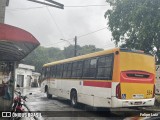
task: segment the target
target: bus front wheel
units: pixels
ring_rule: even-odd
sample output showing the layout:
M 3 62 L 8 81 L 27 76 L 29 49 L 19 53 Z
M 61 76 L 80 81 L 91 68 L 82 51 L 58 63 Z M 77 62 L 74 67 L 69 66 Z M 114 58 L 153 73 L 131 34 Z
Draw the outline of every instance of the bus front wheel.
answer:
M 70 96 L 71 102 L 71 106 L 73 107 L 77 107 L 77 103 L 78 105 L 77 100 L 77 92 L 74 90 L 72 90 L 71 93 L 71 98 Z

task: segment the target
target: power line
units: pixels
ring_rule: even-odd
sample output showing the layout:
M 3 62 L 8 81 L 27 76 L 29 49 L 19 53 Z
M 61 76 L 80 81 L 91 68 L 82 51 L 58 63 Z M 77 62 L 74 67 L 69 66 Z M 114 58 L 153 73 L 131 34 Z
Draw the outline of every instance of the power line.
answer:
M 66 42 L 65 41 L 61 41 L 59 42 L 58 42 L 50 44 L 46 44 L 45 46 L 47 47 L 52 45 L 56 45 L 62 43 Z
M 107 28 L 108 27 L 104 27 L 104 28 L 99 29 L 95 31 L 89 32 L 89 33 L 78 36 L 76 37 L 79 38 L 95 33 L 98 32 Z M 74 36 L 73 38 L 67 39 L 65 40 L 70 41 L 72 40 L 73 42 Z M 52 43 L 54 44 L 47 44 L 50 45 L 57 44 L 57 43 Z M 60 41 L 62 42 L 58 42 L 58 45 L 60 43 L 65 41 Z
M 76 37 L 80 38 L 91 34 L 98 32 L 107 28 L 108 27 L 104 27 L 104 28 L 99 29 L 95 31 L 82 35 Z
M 56 21 L 54 17 L 51 13 L 48 7 L 47 6 L 47 11 L 48 11 L 52 19 L 56 26 L 58 30 L 62 36 L 64 38 L 65 38 L 63 34 Z
M 98 32 L 107 28 L 108 27 L 104 27 L 104 28 L 99 29 L 95 31 L 89 32 L 89 33 L 77 36 L 79 38 L 92 34 Z M 73 37 L 74 38 L 66 39 L 67 40 L 73 40 L 75 38 Z

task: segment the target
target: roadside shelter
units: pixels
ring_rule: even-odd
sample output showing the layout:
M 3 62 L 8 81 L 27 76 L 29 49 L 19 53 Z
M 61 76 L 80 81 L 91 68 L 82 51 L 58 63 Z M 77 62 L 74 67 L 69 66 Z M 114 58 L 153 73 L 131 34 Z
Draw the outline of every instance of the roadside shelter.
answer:
M 14 93 L 15 75 L 15 68 L 17 67 L 17 63 L 24 58 L 31 52 L 40 44 L 36 38 L 30 33 L 20 28 L 15 27 L 10 25 L 0 23 L 0 104 L 0 111 L 8 111 L 11 106 L 13 98 Z M 5 94 L 4 84 L 3 80 L 4 76 L 6 73 L 10 76 L 9 82 L 7 83 L 8 89 L 9 87 L 10 96 L 8 99 L 4 98 Z

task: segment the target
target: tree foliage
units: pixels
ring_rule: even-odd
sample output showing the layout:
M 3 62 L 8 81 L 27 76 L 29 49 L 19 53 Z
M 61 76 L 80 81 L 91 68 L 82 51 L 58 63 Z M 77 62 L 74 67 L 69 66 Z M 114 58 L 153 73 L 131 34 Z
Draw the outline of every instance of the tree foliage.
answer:
M 40 46 L 31 53 L 22 61 L 21 61 L 22 63 L 35 66 L 36 70 L 36 71 L 41 72 L 41 67 L 42 69 L 43 64 L 53 61 L 60 60 L 58 59 L 62 59 L 64 58 L 62 52 L 61 54 L 61 50 L 59 48 L 55 48 L 51 47 L 52 48 L 47 48 Z
M 157 55 L 159 59 L 159 64 L 160 62 L 160 0 L 105 0 L 110 4 L 111 8 L 112 9 L 107 10 L 105 14 L 105 17 L 109 19 L 108 24 L 110 29 L 112 33 L 113 39 L 117 45 L 120 42 L 125 43 L 121 46 L 125 47 L 139 49 L 146 51 L 144 52 L 148 52 L 153 51 L 154 48 L 158 49 L 157 50 L 156 55 Z
M 24 59 L 21 62 L 21 63 L 35 66 L 37 72 L 41 72 L 42 65 L 46 63 L 55 61 L 68 58 L 73 57 L 74 57 L 74 46 L 72 45 L 69 46 L 64 48 L 64 50 L 62 50 L 58 48 L 50 47 L 52 48 L 47 48 L 40 46 L 36 49 Z M 97 51 L 102 50 L 102 49 L 97 48 L 93 45 L 86 45 L 82 47 L 78 46 L 77 47 L 77 56 L 80 55 L 81 55 Z

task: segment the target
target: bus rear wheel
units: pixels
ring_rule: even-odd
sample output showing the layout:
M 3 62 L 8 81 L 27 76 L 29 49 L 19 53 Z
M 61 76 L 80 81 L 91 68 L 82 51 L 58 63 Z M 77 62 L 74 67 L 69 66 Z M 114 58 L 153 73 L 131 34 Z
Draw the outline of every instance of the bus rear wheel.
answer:
M 49 94 L 49 92 L 47 88 L 46 94 L 48 99 L 51 99 L 52 98 L 52 94 Z
M 72 90 L 71 93 L 71 98 L 70 96 L 71 102 L 71 106 L 73 107 L 77 107 L 78 102 L 77 101 L 77 92 L 74 90 Z

